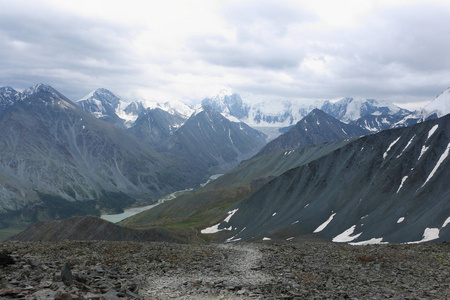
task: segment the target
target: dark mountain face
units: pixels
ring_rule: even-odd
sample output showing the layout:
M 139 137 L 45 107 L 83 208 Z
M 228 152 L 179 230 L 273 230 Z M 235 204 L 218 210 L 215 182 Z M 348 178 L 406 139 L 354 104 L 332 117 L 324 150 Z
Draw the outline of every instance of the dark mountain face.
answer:
M 184 117 L 175 112 L 172 114 L 159 108 L 147 109 L 141 112 L 131 128 L 128 129 L 128 132 L 134 135 L 139 139 L 150 145 L 159 146 L 164 141 L 171 137 L 174 131 L 178 129 L 186 121 Z
M 143 105 L 142 102 L 133 102 L 131 103 L 125 107 L 124 112 L 130 115 L 138 115 L 145 111 L 146 110 Z
M 387 114 L 375 115 L 369 114 L 362 117 L 355 121 L 348 123 L 352 125 L 358 126 L 370 132 L 374 133 L 389 129 L 396 123 L 402 120 L 404 116 L 400 114 L 392 115 Z
M 180 171 L 173 165 L 173 161 L 166 156 L 155 151 L 138 141 L 135 137 L 116 127 L 101 121 L 86 113 L 79 107 L 51 87 L 43 85 L 38 85 L 21 93 L 21 100 L 10 106 L 0 114 L 0 154 L 0 211 L 13 211 L 27 207 L 32 203 L 42 203 L 42 195 L 47 194 L 62 200 L 72 201 L 79 200 L 98 200 L 113 201 L 112 194 L 123 194 L 148 200 L 185 187 Z M 104 195 L 108 195 L 111 199 L 105 200 Z
M 6 108 L 10 106 L 15 103 L 15 102 L 20 100 L 20 93 L 10 87 L 0 87 L 0 112 Z
M 96 90 L 92 93 L 83 99 L 79 100 L 76 102 L 84 111 L 89 113 L 100 119 L 112 124 L 117 125 L 123 127 L 124 121 L 116 113 L 116 111 L 119 106 L 121 102 L 121 99 L 110 91 L 106 89 L 101 88 Z
M 450 115 L 442 118 L 422 123 L 406 128 L 385 131 L 360 138 L 316 160 L 288 171 L 269 182 L 256 192 L 231 208 L 237 209 L 228 222 L 222 222 L 218 229 L 234 228 L 228 235 L 233 240 L 242 240 L 267 238 L 292 240 L 301 235 L 310 235 L 332 240 L 336 242 L 409 242 L 433 240 L 438 241 L 450 241 L 450 192 L 448 181 L 450 174 L 450 161 L 448 157 L 450 146 Z
M 317 144 L 347 138 L 364 135 L 370 132 L 357 126 L 343 123 L 320 110 L 315 109 L 301 120 L 287 132 L 268 143 L 258 154 L 259 155 L 265 154 L 273 151 L 299 148 L 308 145 Z
M 209 106 L 205 106 L 202 111 L 188 119 L 185 124 L 176 131 L 165 146 L 166 150 L 180 158 L 185 168 L 191 169 L 193 173 L 202 176 L 208 174 L 221 173 L 234 167 L 241 161 L 250 157 L 256 153 L 265 143 L 265 135 L 243 123 L 234 123 L 225 118 L 219 113 Z

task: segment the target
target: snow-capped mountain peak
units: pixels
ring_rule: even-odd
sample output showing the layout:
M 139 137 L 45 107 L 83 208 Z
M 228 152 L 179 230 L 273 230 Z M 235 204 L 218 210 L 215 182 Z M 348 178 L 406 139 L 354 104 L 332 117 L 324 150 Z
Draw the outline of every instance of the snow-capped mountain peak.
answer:
M 19 100 L 20 100 L 20 93 L 12 88 L 8 86 L 4 86 L 6 87 L 0 87 L 0 108 L 2 108 L 10 105 Z
M 450 88 L 448 88 L 422 109 L 421 112 L 425 119 L 434 114 L 438 115 L 437 116 L 437 117 L 441 117 L 450 113 Z
M 333 103 L 326 100 L 321 109 L 334 117 L 346 123 L 352 122 L 357 120 L 362 117 L 370 114 L 375 115 L 393 115 L 401 112 L 401 108 L 386 100 L 366 99 L 345 98 Z
M 58 96 L 59 94 L 60 96 L 59 92 L 49 85 L 43 84 L 44 83 L 39 83 L 24 90 L 21 94 L 21 98 L 23 99 L 33 95 L 40 92 L 47 92 Z

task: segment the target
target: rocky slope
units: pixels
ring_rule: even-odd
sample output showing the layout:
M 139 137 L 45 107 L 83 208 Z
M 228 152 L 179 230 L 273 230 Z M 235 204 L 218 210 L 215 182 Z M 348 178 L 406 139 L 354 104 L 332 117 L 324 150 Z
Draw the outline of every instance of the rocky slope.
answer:
M 450 241 L 450 206 L 449 199 L 450 191 L 447 182 L 450 170 L 448 157 L 450 146 L 450 115 L 441 118 L 425 122 L 406 128 L 390 130 L 360 138 L 334 151 L 307 164 L 292 169 L 273 179 L 253 194 L 229 209 L 229 213 L 236 212 L 216 227 L 222 235 L 228 229 L 230 239 L 292 239 L 302 235 L 312 234 L 338 242 L 375 243 L 386 242 L 393 243 L 436 241 Z
M 50 210 L 54 208 L 67 208 L 67 212 L 81 208 L 85 209 L 83 213 L 93 213 L 96 205 L 111 204 L 111 208 L 115 207 L 114 201 L 120 202 L 127 197 L 135 197 L 148 200 L 190 186 L 190 182 L 185 181 L 182 174 L 168 156 L 157 152 L 139 141 L 133 136 L 119 128 L 97 119 L 82 110 L 63 95 L 49 86 L 39 84 L 24 91 L 17 100 L 12 102 L 0 112 L 0 151 L 2 155 L 0 159 L 0 212 L 12 212 L 28 208 Z M 31 221 L 39 219 L 36 213 L 31 213 Z M 61 218 L 64 213 L 59 217 L 52 211 L 52 217 Z M 122 206 L 131 205 L 125 201 Z M 80 201 L 76 206 L 73 201 Z
M 0 265 L 0 298 L 5 299 L 143 299 L 147 300 L 164 299 L 345 299 L 446 299 L 450 297 L 449 269 L 450 259 L 450 249 L 448 244 L 396 245 L 375 245 L 359 247 L 337 244 L 309 241 L 300 243 L 262 244 L 191 245 L 154 243 L 89 241 L 65 241 L 61 242 L 0 242 L 0 263 L 3 256 L 9 258 L 9 264 Z
M 195 114 L 194 114 L 177 130 L 173 134 L 171 138 L 160 147 L 160 151 L 166 151 L 172 154 L 181 160 L 180 163 L 185 170 L 190 170 L 191 176 L 202 176 L 222 173 L 229 170 L 243 160 L 251 157 L 265 145 L 266 141 L 266 136 L 258 131 L 241 122 L 231 122 L 210 106 L 205 106 Z
M 300 148 L 304 146 L 318 144 L 342 139 L 355 137 L 368 134 L 370 132 L 357 126 L 346 124 L 318 109 L 315 109 L 302 119 L 294 126 L 290 130 L 271 141 L 261 149 L 258 155 L 266 154 L 273 151 L 295 149 Z

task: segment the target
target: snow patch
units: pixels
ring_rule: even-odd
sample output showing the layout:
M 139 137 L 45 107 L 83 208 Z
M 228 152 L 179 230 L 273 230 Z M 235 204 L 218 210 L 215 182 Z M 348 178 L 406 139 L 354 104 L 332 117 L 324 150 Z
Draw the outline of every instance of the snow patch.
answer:
M 232 230 L 232 226 L 231 226 L 228 228 L 220 229 L 218 228 L 221 223 L 219 223 L 217 224 L 202 230 L 201 231 L 202 234 L 211 234 L 226 230 L 230 231 Z
M 265 237 L 261 240 L 266 241 L 270 241 L 271 239 L 272 238 Z
M 450 217 L 448 217 L 442 226 L 441 229 L 447 226 L 450 222 Z
M 353 225 L 353 226 L 346 230 L 342 233 L 332 239 L 333 242 L 349 242 L 354 240 L 359 237 L 362 233 L 362 232 L 358 234 L 352 236 L 356 227 L 356 225 Z
M 414 135 L 409 141 L 405 147 L 402 151 L 397 157 L 398 158 L 403 154 L 406 149 L 407 149 L 414 139 L 416 135 Z
M 419 162 L 420 158 L 424 155 L 423 154 L 430 148 L 428 147 L 424 145 L 423 144 L 421 151 L 420 155 L 419 155 L 418 160 Z
M 438 125 L 437 123 L 436 125 L 434 125 L 431 129 L 428 134 L 427 140 L 425 141 L 429 141 L 428 140 L 435 132 L 439 126 Z
M 439 229 L 437 228 L 426 228 L 423 234 L 423 236 L 422 240 L 419 241 L 409 242 L 406 244 L 416 244 L 434 240 L 439 238 Z
M 332 220 L 336 214 L 337 213 L 333 213 L 328 219 L 313 231 L 313 233 L 317 233 L 322 231 L 322 230 L 326 228 L 326 227 Z
M 358 246 L 361 245 L 365 245 L 382 244 L 389 244 L 386 242 L 382 242 L 383 238 L 372 238 L 372 239 L 364 241 L 358 242 L 353 242 L 348 244 Z
M 224 230 L 228 230 L 230 231 L 232 230 L 232 226 L 231 226 L 227 228 L 219 229 L 220 224 L 224 222 L 228 223 L 233 215 L 238 211 L 238 209 L 234 209 L 234 210 L 228 212 L 228 216 L 221 222 L 217 224 L 210 227 L 206 228 L 202 230 L 201 231 L 202 234 L 211 234 L 219 232 Z
M 274 212 L 272 215 L 273 218 L 277 213 L 278 212 Z
M 401 183 L 396 193 L 398 193 L 402 187 L 404 183 L 408 177 L 409 176 L 404 176 L 402 179 Z
M 299 222 L 299 220 L 295 221 L 292 223 L 290 224 L 293 225 Z
M 231 211 L 228 212 L 228 215 L 224 221 L 225 222 L 227 222 L 228 223 L 233 215 L 238 211 L 238 207 L 237 209 L 235 209 Z
M 437 163 L 429 175 L 425 182 L 422 186 L 422 187 L 432 178 L 436 171 L 444 160 L 446 159 L 449 153 L 450 148 L 450 144 L 449 142 L 446 149 L 439 159 Z
M 397 221 L 397 224 L 403 222 L 405 218 L 404 217 L 400 217 Z
M 285 240 L 287 241 L 291 241 L 295 238 L 294 237 L 290 237 Z
M 401 137 L 398 137 L 397 139 L 390 144 L 386 151 L 383 155 L 383 159 L 385 159 L 388 153 L 391 149 L 398 141 Z

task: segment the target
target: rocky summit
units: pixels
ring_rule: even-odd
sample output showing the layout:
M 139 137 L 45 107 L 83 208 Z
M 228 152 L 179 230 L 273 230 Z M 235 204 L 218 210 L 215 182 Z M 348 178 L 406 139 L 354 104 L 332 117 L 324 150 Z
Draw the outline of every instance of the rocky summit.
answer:
M 448 299 L 450 295 L 450 244 L 381 245 L 354 246 L 311 240 L 306 240 L 299 243 L 252 243 L 193 245 L 171 243 L 145 242 L 72 241 L 52 242 L 22 242 L 12 241 L 0 243 L 0 252 L 8 263 L 0 264 L 0 299 L 148 299 L 365 299 Z

